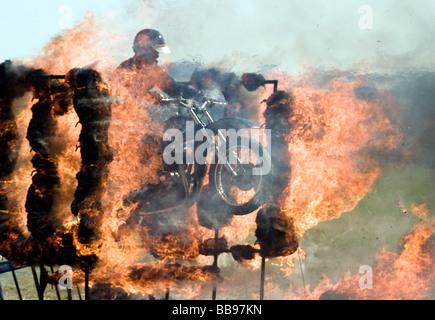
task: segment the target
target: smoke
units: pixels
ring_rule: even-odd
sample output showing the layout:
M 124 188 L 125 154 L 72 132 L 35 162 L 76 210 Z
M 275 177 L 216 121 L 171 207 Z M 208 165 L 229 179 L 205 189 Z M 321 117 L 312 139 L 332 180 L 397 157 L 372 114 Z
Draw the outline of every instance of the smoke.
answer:
M 186 56 L 201 57 L 205 64 L 211 66 L 222 65 L 234 71 L 248 70 L 259 71 L 276 67 L 291 73 L 298 72 L 301 64 L 331 68 L 349 69 L 355 67 L 368 69 L 372 71 L 389 72 L 408 69 L 433 67 L 434 61 L 432 55 L 433 45 L 430 40 L 434 27 L 430 22 L 434 4 L 429 1 L 423 1 L 416 4 L 411 1 L 367 1 L 363 3 L 372 9 L 372 29 L 361 29 L 360 21 L 364 13 L 358 12 L 362 5 L 360 1 L 311 1 L 272 2 L 256 1 L 221 1 L 217 3 L 199 4 L 193 1 L 176 2 L 172 1 L 135 1 L 130 5 L 135 8 L 129 12 L 129 27 L 145 25 L 157 28 L 164 34 L 173 52 L 171 59 L 175 61 Z
M 435 147 L 434 142 L 430 137 L 435 125 L 435 113 L 433 106 L 435 95 L 434 91 L 435 81 L 435 72 L 413 72 L 411 73 L 401 73 L 391 79 L 394 94 L 397 98 L 401 110 L 402 118 L 401 126 L 404 136 L 403 147 L 413 153 L 413 158 L 419 163 L 433 168 L 435 163 L 434 158 Z
M 304 0 L 265 2 L 260 0 L 235 2 L 228 0 L 211 3 L 198 3 L 192 0 L 180 2 L 170 0 L 156 1 L 129 0 L 122 5 L 107 3 L 103 10 L 87 3 L 89 10 L 95 10 L 99 26 L 94 32 L 99 34 L 98 44 L 108 49 L 106 58 L 111 56 L 115 65 L 131 55 L 131 44 L 135 34 L 140 30 L 148 27 L 155 28 L 162 32 L 172 50 L 172 54 L 160 60 L 174 62 L 189 59 L 202 61 L 207 66 L 224 66 L 232 71 L 263 71 L 277 67 L 290 73 L 299 73 L 301 64 L 319 67 L 349 69 L 355 67 L 372 71 L 387 72 L 424 68 L 429 69 L 434 66 L 432 34 L 434 30 L 432 22 L 433 2 L 428 0 L 418 2 L 390 0 L 382 1 L 328 1 Z M 43 27 L 52 26 L 51 33 L 60 36 L 70 31 L 60 29 L 56 20 L 56 5 L 54 1 L 48 9 L 42 4 L 32 6 L 33 16 L 28 13 L 29 9 L 12 12 L 9 4 L 4 4 L 4 10 L 19 21 L 32 21 L 38 17 L 40 27 L 37 32 L 29 29 L 29 24 L 13 22 L 13 32 L 6 26 L 2 26 L 6 47 L 14 47 L 19 57 L 27 58 L 41 48 L 29 48 L 29 44 L 36 44 L 38 40 L 51 34 Z M 80 10 L 87 7 L 82 3 L 70 4 L 75 22 L 84 14 Z M 371 29 L 364 28 L 361 22 L 371 17 Z M 366 17 L 367 11 L 359 11 L 363 6 L 371 9 L 370 17 Z M 40 24 L 46 14 L 48 22 Z M 17 36 L 19 41 L 11 38 L 12 33 Z M 3 59 L 16 57 L 4 55 Z M 58 20 L 63 18 L 58 12 Z

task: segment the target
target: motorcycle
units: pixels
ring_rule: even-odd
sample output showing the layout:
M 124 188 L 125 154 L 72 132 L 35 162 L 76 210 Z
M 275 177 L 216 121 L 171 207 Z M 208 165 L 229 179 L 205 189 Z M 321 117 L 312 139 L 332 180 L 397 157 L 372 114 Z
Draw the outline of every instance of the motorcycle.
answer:
M 199 223 L 205 227 L 214 228 L 222 226 L 234 215 L 244 215 L 253 212 L 268 200 L 268 190 L 273 170 L 270 152 L 259 140 L 261 127 L 245 118 L 225 117 L 218 119 L 213 115 L 213 109 L 227 106 L 227 102 L 208 99 L 199 102 L 193 99 L 175 98 L 170 97 L 161 92 L 161 101 L 176 107 L 177 112 L 164 122 L 164 127 L 181 133 L 179 139 L 165 141 L 162 154 L 165 159 L 173 159 L 184 160 L 165 164 L 161 174 L 165 183 L 147 186 L 130 194 L 128 202 L 139 203 L 135 210 L 135 215 L 144 216 L 187 209 L 197 203 Z M 251 82 L 244 87 L 251 91 L 255 90 Z M 276 81 L 264 81 L 258 84 L 273 83 L 276 91 Z M 183 154 L 174 155 L 177 150 Z M 229 132 L 236 135 L 231 136 Z

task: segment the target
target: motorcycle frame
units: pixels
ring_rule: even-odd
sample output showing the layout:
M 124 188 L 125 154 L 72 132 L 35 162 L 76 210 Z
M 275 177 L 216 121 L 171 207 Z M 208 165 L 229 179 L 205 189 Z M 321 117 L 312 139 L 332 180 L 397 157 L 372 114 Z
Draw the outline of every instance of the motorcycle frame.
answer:
M 224 155 L 214 140 L 208 133 L 206 129 L 209 129 L 218 134 L 224 143 L 226 139 L 218 129 L 225 123 L 231 124 L 234 129 L 248 128 L 259 129 L 260 127 L 254 123 L 246 119 L 235 117 L 222 118 L 218 120 L 214 120 L 212 116 L 207 109 L 213 102 L 207 99 L 200 107 L 193 106 L 193 108 L 182 101 L 178 101 L 183 107 L 188 108 L 190 117 L 193 119 L 198 128 L 196 131 L 202 131 L 207 140 L 214 146 L 215 155 L 220 154 L 226 159 L 226 163 L 223 164 L 228 171 L 237 176 L 237 174 L 229 163 L 225 153 Z M 179 164 L 178 167 L 178 172 L 180 175 L 184 189 L 185 194 L 185 198 L 181 204 L 176 206 L 156 211 L 146 212 L 139 212 L 140 216 L 163 213 L 171 211 L 189 208 L 196 203 L 199 198 L 204 182 L 207 170 L 198 178 L 195 174 L 196 172 L 191 172 L 193 165 Z M 206 124 L 201 119 L 197 111 L 204 113 L 210 123 Z M 191 190 L 191 185 L 193 181 L 194 190 Z M 167 99 L 166 101 L 173 101 L 171 98 L 171 100 Z M 214 103 L 217 104 L 226 104 L 224 103 Z M 195 177 L 192 179 L 192 175 Z

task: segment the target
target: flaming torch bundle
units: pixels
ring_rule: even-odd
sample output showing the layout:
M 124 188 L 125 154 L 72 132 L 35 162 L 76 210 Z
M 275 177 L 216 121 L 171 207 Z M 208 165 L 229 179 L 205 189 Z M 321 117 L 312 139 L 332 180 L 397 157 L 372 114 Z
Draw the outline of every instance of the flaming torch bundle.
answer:
M 9 61 L 0 65 L 0 240 L 3 240 L 9 227 L 8 224 L 10 217 L 8 210 L 8 199 L 5 188 L 5 183 L 13 172 L 17 159 L 17 152 L 15 147 L 17 143 L 17 137 L 18 133 L 16 121 L 12 109 L 12 104 L 15 98 L 22 96 L 26 90 L 23 84 L 21 85 L 18 84 L 18 75 L 12 69 L 12 63 Z
M 98 226 L 102 214 L 101 193 L 108 174 L 108 165 L 112 158 L 108 144 L 108 129 L 110 122 L 110 102 L 107 92 L 103 87 L 100 75 L 93 70 L 84 70 L 74 69 L 66 76 L 51 76 L 40 70 L 33 70 L 13 66 L 9 61 L 1 64 L 1 118 L 0 145 L 2 150 L 0 184 L 1 225 L 0 232 L 1 239 L 0 254 L 16 264 L 41 265 L 41 277 L 45 272 L 44 265 L 54 266 L 64 264 L 73 265 L 78 262 L 84 270 L 89 270 L 97 258 L 93 255 L 82 255 L 77 252 L 73 232 L 64 226 L 61 218 L 58 214 L 57 202 L 60 197 L 60 179 L 58 173 L 58 160 L 64 148 L 56 139 L 57 125 L 57 118 L 67 113 L 72 101 L 76 112 L 82 125 L 82 130 L 79 140 L 82 158 L 82 166 L 77 176 L 78 183 L 71 209 L 72 213 L 80 218 L 77 236 L 80 243 L 87 244 L 99 239 Z M 29 123 L 26 137 L 34 154 L 31 161 L 34 170 L 31 184 L 28 190 L 25 205 L 27 213 L 27 229 L 31 235 L 25 234 L 11 215 L 12 209 L 9 204 L 6 184 L 14 169 L 18 155 L 16 150 L 18 141 L 17 125 L 14 118 L 13 101 L 28 91 L 32 91 L 34 99 L 39 100 L 31 107 L 32 117 Z M 66 78 L 66 84 L 59 81 Z
M 74 107 L 82 127 L 79 142 L 81 153 L 82 164 L 81 169 L 77 176 L 78 185 L 76 190 L 71 208 L 73 214 L 80 217 L 80 222 L 78 234 L 80 243 L 89 243 L 99 238 L 98 226 L 101 221 L 102 211 L 101 195 L 103 191 L 103 187 L 107 180 L 108 172 L 108 166 L 112 159 L 112 155 L 108 142 L 108 130 L 110 123 L 111 111 L 109 95 L 107 91 L 103 87 L 103 83 L 101 77 L 96 71 L 89 69 L 82 70 L 78 69 L 74 69 L 67 75 L 67 81 L 74 90 L 74 95 L 73 99 Z
M 59 108 L 66 106 L 62 101 L 64 87 L 57 85 L 58 96 L 60 100 L 54 101 L 49 93 L 49 77 L 39 70 L 32 70 L 22 67 L 13 66 L 11 62 L 1 64 L 3 88 L 7 90 L 2 92 L 1 105 L 2 122 L 1 139 L 2 148 L 1 179 L 2 225 L 0 230 L 1 242 L 1 254 L 15 263 L 29 265 L 42 264 L 53 265 L 59 263 L 71 263 L 74 255 L 74 250 L 71 245 L 73 240 L 67 234 L 57 228 L 62 227 L 57 220 L 54 210 L 54 204 L 59 184 L 56 163 L 56 148 L 52 142 L 56 125 L 55 116 L 64 113 Z M 33 116 L 28 127 L 27 138 L 31 147 L 35 153 L 31 161 L 34 168 L 34 173 L 31 186 L 28 190 L 25 206 L 27 213 L 27 226 L 30 236 L 26 235 L 19 226 L 16 217 L 12 216 L 13 209 L 10 205 L 6 187 L 15 168 L 17 158 L 18 140 L 17 127 L 14 116 L 13 101 L 31 89 L 38 100 L 32 107 Z

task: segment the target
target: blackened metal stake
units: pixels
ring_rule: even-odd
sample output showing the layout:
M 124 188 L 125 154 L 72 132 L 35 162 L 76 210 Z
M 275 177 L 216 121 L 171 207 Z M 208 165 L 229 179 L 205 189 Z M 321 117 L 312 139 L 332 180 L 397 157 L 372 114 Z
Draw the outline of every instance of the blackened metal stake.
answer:
M 217 271 L 218 253 L 218 248 L 219 232 L 219 228 L 216 228 L 215 230 L 214 255 L 213 267 L 217 268 L 216 269 Z M 213 287 L 212 296 L 212 300 L 216 300 L 217 290 L 217 284 L 216 280 L 213 280 Z
M 40 268 L 40 272 L 39 291 L 39 296 L 40 300 L 44 300 L 44 293 L 49 281 L 48 282 L 49 278 L 48 273 L 43 264 L 42 263 L 39 267 Z
M 261 270 L 260 287 L 260 300 L 263 300 L 264 298 L 264 293 L 265 275 L 265 258 L 266 257 L 262 256 L 261 266 Z
M 31 266 L 32 273 L 35 285 L 38 295 L 39 300 L 42 300 L 40 292 L 40 288 L 38 278 L 35 267 L 33 266 Z
M 85 300 L 89 300 L 89 271 L 87 268 L 85 271 Z
M 81 292 L 79 286 L 75 287 L 77 288 L 77 292 L 78 294 L 79 300 L 82 300 Z
M 58 301 L 59 300 L 61 300 L 61 298 L 59 290 L 57 282 L 55 285 L 55 289 Z M 50 270 L 53 275 L 54 273 L 54 271 L 53 266 L 50 266 Z
M 16 274 L 14 270 L 11 270 L 13 277 L 15 285 L 19 299 L 19 300 L 23 300 L 20 289 L 18 282 L 18 280 Z
M 0 283 L 0 300 L 6 300 L 6 299 L 3 288 L 1 282 Z

